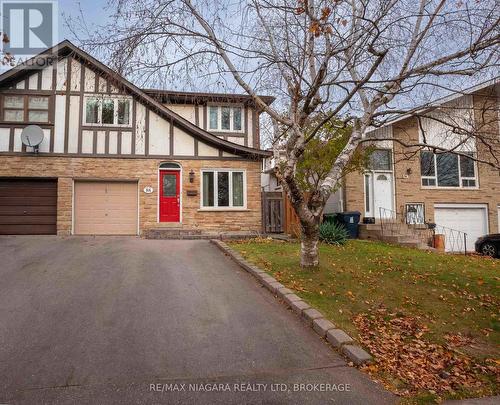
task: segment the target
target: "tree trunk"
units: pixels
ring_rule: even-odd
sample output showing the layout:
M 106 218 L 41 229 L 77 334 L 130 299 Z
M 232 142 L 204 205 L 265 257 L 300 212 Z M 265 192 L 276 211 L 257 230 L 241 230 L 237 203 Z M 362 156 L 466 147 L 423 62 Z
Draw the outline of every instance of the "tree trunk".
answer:
M 301 266 L 305 268 L 313 268 L 319 266 L 319 254 L 318 250 L 319 238 L 319 224 L 314 221 L 314 224 L 307 224 L 306 226 L 302 225 L 301 244 Z

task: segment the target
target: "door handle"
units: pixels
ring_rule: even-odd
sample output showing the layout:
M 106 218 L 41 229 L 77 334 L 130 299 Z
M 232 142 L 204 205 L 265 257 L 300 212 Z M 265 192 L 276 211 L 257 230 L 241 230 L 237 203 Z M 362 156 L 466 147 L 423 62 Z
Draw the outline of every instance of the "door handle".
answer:
M 180 198 L 181 197 L 177 196 L 177 204 L 180 205 Z

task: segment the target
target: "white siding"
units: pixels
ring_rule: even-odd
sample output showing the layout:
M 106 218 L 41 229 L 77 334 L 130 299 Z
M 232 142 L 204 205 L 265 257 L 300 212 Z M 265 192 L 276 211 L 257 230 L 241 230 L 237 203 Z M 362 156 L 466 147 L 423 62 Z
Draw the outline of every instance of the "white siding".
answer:
M 144 105 L 137 103 L 136 106 L 136 119 L 135 138 L 136 136 L 135 153 L 137 154 L 141 154 L 141 155 L 145 154 L 145 149 L 146 127 L 146 109 Z
M 225 157 L 236 157 L 238 156 L 227 152 L 223 152 L 222 156 Z
M 10 133 L 10 128 L 0 128 L 0 151 L 9 151 Z
M 93 153 L 93 131 L 85 130 L 83 131 L 82 132 L 82 153 L 89 154 Z
M 105 131 L 98 131 L 97 134 L 97 138 L 96 149 L 95 153 L 100 154 L 104 154 L 105 152 L 105 141 L 106 137 L 105 135 Z
M 242 137 L 228 137 L 227 141 L 235 143 L 239 145 L 244 145 L 245 139 Z
M 47 153 L 50 152 L 50 148 L 51 130 L 49 129 L 43 129 L 44 137 L 44 138 L 42 142 L 39 146 L 39 151 Z
M 22 81 L 17 83 L 16 85 L 16 89 L 25 89 L 25 82 L 24 80 Z
M 20 128 L 16 128 L 14 132 L 14 150 L 15 152 L 19 152 L 22 151 L 22 144 L 21 137 L 22 129 Z
M 179 156 L 194 156 L 194 138 L 174 126 L 174 155 Z
M 99 87 L 98 91 L 101 92 L 106 92 L 107 90 L 107 82 L 104 78 L 100 77 L 99 78 L 99 84 L 98 82 Z
M 68 146 L 68 153 L 78 153 L 78 138 L 79 122 L 80 100 L 80 96 L 70 96 L 69 123 Z
M 169 136 L 170 126 L 168 122 L 156 114 L 150 111 L 149 136 L 149 153 L 153 155 L 169 155 Z
M 215 157 L 219 155 L 218 149 L 201 142 L 199 142 L 198 145 L 198 155 L 201 157 Z
M 375 142 L 374 145 L 376 148 L 385 149 L 393 149 L 393 141 L 387 139 L 393 138 L 393 128 L 391 124 L 387 126 L 375 129 L 367 134 L 367 138 L 379 139 L 383 139 L 383 140 Z
M 253 124 L 254 126 L 253 119 L 253 110 L 249 108 L 248 111 L 247 115 L 245 118 L 247 119 L 248 125 L 247 124 L 248 131 L 247 135 L 246 135 L 248 139 L 248 146 L 253 147 Z
M 32 90 L 37 90 L 38 88 L 38 74 L 34 74 L 29 77 L 29 89 Z
M 132 137 L 132 133 L 130 132 L 122 132 L 121 152 L 121 154 L 131 154 Z
M 95 90 L 95 74 L 91 69 L 87 68 L 85 68 L 85 81 L 84 79 L 85 87 L 85 92 L 94 92 Z
M 68 61 L 66 58 L 61 60 L 57 63 L 56 88 L 56 90 L 60 91 L 64 91 L 66 90 L 67 78 L 67 71 Z
M 66 96 L 62 95 L 56 95 L 55 110 L 54 140 L 54 153 L 64 153 L 65 121 Z
M 110 131 L 109 134 L 109 154 L 117 154 L 117 145 L 118 135 L 117 131 Z
M 52 90 L 53 88 L 53 69 L 52 65 L 50 65 L 42 70 L 42 90 Z
M 80 91 L 81 73 L 82 67 L 81 63 L 75 60 L 72 60 L 71 77 L 71 90 L 74 91 Z
M 195 106 L 193 105 L 171 104 L 170 105 L 166 104 L 165 106 L 171 110 L 192 123 L 195 123 Z

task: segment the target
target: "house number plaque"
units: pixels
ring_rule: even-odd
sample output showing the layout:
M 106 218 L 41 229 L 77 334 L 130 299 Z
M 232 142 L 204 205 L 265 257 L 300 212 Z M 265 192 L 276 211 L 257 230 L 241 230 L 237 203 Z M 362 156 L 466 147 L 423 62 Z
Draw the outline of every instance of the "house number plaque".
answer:
M 154 189 L 152 188 L 154 187 L 148 186 L 143 189 L 144 193 L 149 194 L 153 193 Z

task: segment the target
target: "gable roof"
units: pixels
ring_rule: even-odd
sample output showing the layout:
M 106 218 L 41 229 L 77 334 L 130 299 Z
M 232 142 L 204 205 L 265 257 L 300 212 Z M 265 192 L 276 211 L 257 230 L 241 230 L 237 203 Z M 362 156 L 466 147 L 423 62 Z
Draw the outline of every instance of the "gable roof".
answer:
M 197 139 L 217 148 L 227 152 L 248 158 L 260 159 L 272 154 L 267 151 L 240 145 L 222 139 L 202 129 L 169 109 L 139 88 L 111 69 L 107 66 L 73 44 L 70 41 L 66 40 L 30 59 L 24 63 L 11 69 L 0 76 L 0 85 L 12 83 L 24 76 L 31 71 L 37 68 L 36 62 L 41 58 L 45 60 L 52 60 L 55 58 L 61 58 L 72 55 L 89 65 L 112 81 L 118 82 L 131 94 L 159 115 L 168 120 L 178 127 Z M 41 70 L 44 66 L 39 67 Z

